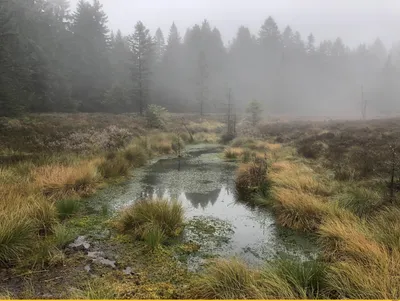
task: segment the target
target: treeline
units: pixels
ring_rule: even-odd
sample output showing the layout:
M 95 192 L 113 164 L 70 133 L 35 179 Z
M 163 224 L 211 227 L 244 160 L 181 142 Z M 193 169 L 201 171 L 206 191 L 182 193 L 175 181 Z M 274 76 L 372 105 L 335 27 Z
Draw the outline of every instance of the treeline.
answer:
M 229 87 L 233 92 L 233 99 L 239 109 L 243 109 L 250 100 L 258 99 L 270 114 L 331 114 L 337 112 L 361 110 L 361 86 L 370 109 L 381 112 L 392 112 L 400 108 L 399 63 L 397 47 L 388 51 L 379 39 L 369 45 L 363 44 L 354 49 L 347 47 L 339 37 L 334 41 L 324 41 L 317 46 L 313 34 L 305 38 L 288 26 L 281 32 L 272 17 L 267 17 L 256 36 L 243 26 L 238 29 L 237 35 L 228 47 L 224 46 L 220 32 L 206 21 L 189 28 L 182 37 L 174 23 L 166 35 L 159 28 L 153 36 L 143 23 L 139 21 L 134 25 L 130 34 L 124 36 L 120 31 L 111 32 L 107 26 L 107 16 L 98 0 L 91 2 L 80 0 L 75 11 L 71 13 L 68 0 L 0 0 L 0 115 L 11 115 L 23 112 L 144 112 L 148 104 L 159 104 L 174 112 L 216 112 L 224 108 Z

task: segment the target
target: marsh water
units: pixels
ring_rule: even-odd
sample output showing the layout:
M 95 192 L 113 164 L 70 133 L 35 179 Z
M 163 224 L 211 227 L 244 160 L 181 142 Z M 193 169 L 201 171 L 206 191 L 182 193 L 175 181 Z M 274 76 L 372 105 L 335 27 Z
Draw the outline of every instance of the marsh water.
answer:
M 110 190 L 99 197 L 111 205 L 114 210 L 118 210 L 144 197 L 158 197 L 178 200 L 183 204 L 188 225 L 185 229 L 184 236 L 185 241 L 200 245 L 200 250 L 189 257 L 194 263 L 207 256 L 238 257 L 252 265 L 279 256 L 293 256 L 301 260 L 315 257 L 316 251 L 315 246 L 310 238 L 282 229 L 275 224 L 274 216 L 268 210 L 250 206 L 236 198 L 234 180 L 237 163 L 224 160 L 221 146 L 215 145 L 198 145 L 188 147 L 182 158 L 169 158 L 159 159 L 145 167 L 134 171 L 133 178 L 126 184 Z

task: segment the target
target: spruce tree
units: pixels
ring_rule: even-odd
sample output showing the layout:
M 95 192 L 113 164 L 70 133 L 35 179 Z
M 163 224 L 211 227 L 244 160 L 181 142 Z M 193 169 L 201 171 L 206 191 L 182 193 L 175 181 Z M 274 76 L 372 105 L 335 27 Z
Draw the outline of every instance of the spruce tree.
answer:
M 150 83 L 150 79 L 153 56 L 153 49 L 154 45 L 148 29 L 147 29 L 140 20 L 135 27 L 135 31 L 128 39 L 132 54 L 132 79 L 134 87 L 134 96 L 137 101 L 140 114 L 144 115 L 148 102 Z

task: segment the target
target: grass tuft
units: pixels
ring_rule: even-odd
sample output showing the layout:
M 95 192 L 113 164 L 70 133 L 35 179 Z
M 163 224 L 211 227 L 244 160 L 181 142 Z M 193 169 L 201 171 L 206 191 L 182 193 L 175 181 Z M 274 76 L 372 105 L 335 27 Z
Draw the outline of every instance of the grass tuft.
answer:
M 80 204 L 79 200 L 71 199 L 64 199 L 66 200 L 61 200 L 56 202 L 56 206 L 58 214 L 58 216 L 60 220 L 64 220 L 71 217 L 76 213 L 79 211 Z
M 33 223 L 28 218 L 17 215 L 13 214 L 15 215 L 0 216 L 0 265 L 12 264 L 19 259 L 24 254 L 30 250 L 32 241 L 34 238 L 35 228 Z
M 206 271 L 202 275 L 200 279 L 193 284 L 191 291 L 192 298 L 199 299 L 226 299 L 230 300 L 235 299 L 264 299 L 262 293 L 257 286 L 257 273 L 251 270 L 243 263 L 235 259 L 233 260 L 218 260 L 211 262 Z
M 122 155 L 118 154 L 114 155 L 116 156 L 106 158 L 98 167 L 100 172 L 103 177 L 107 179 L 119 177 L 128 175 L 129 171 L 130 164 Z
M 122 151 L 123 156 L 129 163 L 132 167 L 140 167 L 146 164 L 147 160 L 148 160 L 148 156 L 146 152 L 142 147 L 133 145 L 127 148 Z
M 167 237 L 174 237 L 180 234 L 183 225 L 184 213 L 182 205 L 176 201 L 169 202 L 171 201 L 160 199 L 146 199 L 138 201 L 123 211 L 122 211 L 117 222 L 117 226 L 120 231 L 133 233 L 137 239 L 141 239 L 149 242 L 150 243 L 157 241 L 161 242 L 164 236 Z

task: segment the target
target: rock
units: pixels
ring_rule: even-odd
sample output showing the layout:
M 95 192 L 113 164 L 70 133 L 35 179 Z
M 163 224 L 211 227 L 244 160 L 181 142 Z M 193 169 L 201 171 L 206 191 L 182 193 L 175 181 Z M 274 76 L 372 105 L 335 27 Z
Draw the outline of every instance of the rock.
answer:
M 42 295 L 42 298 L 45 299 L 53 299 L 54 297 L 54 296 L 48 293 L 46 293 Z
M 91 258 L 96 258 L 105 256 L 104 255 L 104 253 L 100 251 L 95 251 L 93 252 L 88 252 L 87 256 Z
M 90 243 L 87 242 L 85 236 L 79 236 L 74 242 L 68 245 L 68 247 L 78 251 L 83 250 L 88 250 L 90 247 Z
M 125 275 L 129 275 L 133 274 L 133 272 L 131 267 L 127 267 L 127 268 L 123 270 L 123 272 Z
M 96 251 L 92 252 L 88 252 L 88 257 L 92 259 L 92 262 L 100 264 L 109 266 L 113 268 L 116 268 L 116 264 L 115 266 L 116 261 L 111 260 L 104 257 L 104 252 L 99 251 Z
M 113 268 L 117 268 L 116 267 L 115 263 L 117 262 L 101 257 L 96 257 L 98 258 L 94 258 L 93 261 L 94 263 L 98 263 L 100 264 L 109 266 Z
M 89 273 L 91 270 L 91 269 L 90 265 L 87 265 L 83 268 Z

